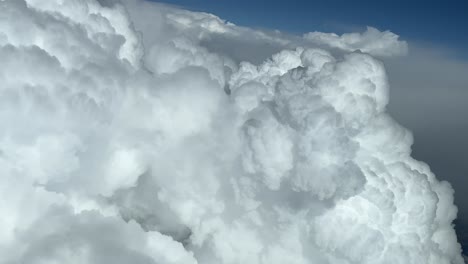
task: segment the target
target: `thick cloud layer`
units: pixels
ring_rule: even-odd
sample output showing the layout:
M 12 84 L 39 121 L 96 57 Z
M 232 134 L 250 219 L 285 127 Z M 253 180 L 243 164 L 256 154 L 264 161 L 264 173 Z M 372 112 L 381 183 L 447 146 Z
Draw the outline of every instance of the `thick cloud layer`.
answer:
M 0 135 L 0 263 L 156 263 L 160 264 L 211 263 L 316 263 L 342 264 L 363 263 L 400 263 L 459 264 L 464 262 L 451 224 L 456 216 L 452 189 L 448 183 L 438 181 L 427 165 L 411 158 L 412 135 L 384 112 L 388 101 L 388 84 L 383 64 L 370 55 L 385 56 L 398 54 L 406 44 L 397 40 L 396 34 L 371 29 L 366 33 L 328 39 L 316 32 L 302 38 L 241 28 L 208 14 L 191 12 L 157 4 L 138 1 L 123 2 L 86 0 L 2 0 L 0 4 L 0 121 L 3 125 Z M 282 49 L 260 64 L 237 61 L 244 46 L 258 47 L 264 41 Z M 219 39 L 240 44 L 215 53 L 208 44 Z M 320 36 L 320 43 L 311 44 L 315 36 Z

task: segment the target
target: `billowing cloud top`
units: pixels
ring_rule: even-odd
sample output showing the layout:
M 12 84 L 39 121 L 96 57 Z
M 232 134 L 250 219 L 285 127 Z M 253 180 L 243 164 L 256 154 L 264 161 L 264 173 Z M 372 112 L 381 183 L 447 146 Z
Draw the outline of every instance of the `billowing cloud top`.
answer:
M 382 32 L 369 26 L 364 33 L 347 33 L 340 36 L 333 33 L 312 32 L 304 35 L 304 38 L 312 42 L 349 52 L 360 51 L 378 56 L 386 56 L 405 55 L 408 50 L 407 43 L 405 42 L 399 41 L 399 36 L 389 31 Z
M 161 264 L 260 263 L 399 264 L 418 263 L 439 264 L 464 263 L 451 223 L 456 216 L 451 185 L 436 179 L 427 165 L 410 157 L 412 135 L 384 112 L 388 101 L 388 84 L 383 64 L 370 55 L 385 56 L 400 54 L 407 46 L 392 33 L 369 28 L 365 33 L 339 36 L 313 32 L 302 38 L 275 32 L 262 32 L 235 26 L 209 14 L 191 12 L 158 4 L 140 1 L 50 0 L 2 0 L 0 4 L 0 121 L 3 125 L 0 133 L 0 263 L 156 263 Z M 269 52 L 267 60 L 255 63 Z

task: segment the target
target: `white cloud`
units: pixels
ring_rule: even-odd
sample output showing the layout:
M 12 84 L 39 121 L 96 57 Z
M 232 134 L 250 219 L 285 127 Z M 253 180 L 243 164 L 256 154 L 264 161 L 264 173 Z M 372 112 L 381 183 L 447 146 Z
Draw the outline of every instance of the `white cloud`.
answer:
M 360 51 L 378 56 L 385 56 L 404 55 L 407 53 L 408 49 L 406 42 L 399 40 L 399 36 L 389 31 L 382 32 L 377 29 L 369 26 L 366 31 L 362 33 L 345 33 L 340 36 L 334 33 L 311 32 L 304 35 L 304 38 L 312 42 L 317 44 L 339 49 L 347 52 Z
M 358 35 L 341 49 L 331 40 L 323 43 L 350 54 L 342 55 L 313 46 L 305 39 L 238 27 L 209 14 L 190 12 L 159 4 L 139 1 L 125 1 L 124 5 L 107 1 L 104 7 L 94 0 L 66 1 L 5 0 L 0 2 L 3 12 L 0 18 L 0 120 L 4 128 L 0 132 L 0 263 L 300 263 L 458 263 L 464 263 L 451 223 L 456 216 L 452 190 L 449 184 L 437 180 L 426 165 L 410 158 L 411 134 L 387 115 L 388 85 L 383 64 L 367 54 L 353 53 L 354 48 L 376 55 L 392 55 L 404 44 L 387 32 Z M 271 54 L 263 63 L 239 62 L 236 53 L 211 51 L 209 42 L 217 36 L 234 42 L 247 39 L 243 47 L 271 41 L 283 51 Z

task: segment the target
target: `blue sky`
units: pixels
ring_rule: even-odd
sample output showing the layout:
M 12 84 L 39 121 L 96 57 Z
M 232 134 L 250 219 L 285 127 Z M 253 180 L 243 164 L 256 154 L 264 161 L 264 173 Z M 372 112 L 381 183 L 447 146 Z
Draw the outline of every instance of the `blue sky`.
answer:
M 444 47 L 464 57 L 468 57 L 468 1 L 464 0 L 440 1 L 404 1 L 400 0 L 390 1 L 376 1 L 366 0 L 357 2 L 353 1 L 343 1 L 333 0 L 319 1 L 291 0 L 287 1 L 245 0 L 230 1 L 226 0 L 169 0 L 164 2 L 185 7 L 192 10 L 203 11 L 215 14 L 238 25 L 281 30 L 293 33 L 302 33 L 312 31 L 319 31 L 341 33 L 359 30 L 367 26 L 372 26 L 382 30 L 391 30 L 406 40 L 411 40 Z

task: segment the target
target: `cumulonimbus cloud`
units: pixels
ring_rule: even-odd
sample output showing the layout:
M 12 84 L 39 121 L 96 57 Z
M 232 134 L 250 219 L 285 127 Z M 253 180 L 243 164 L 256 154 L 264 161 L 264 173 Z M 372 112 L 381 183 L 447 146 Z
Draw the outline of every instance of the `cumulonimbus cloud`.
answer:
M 0 121 L 3 125 L 0 133 L 0 263 L 156 263 L 160 264 L 211 263 L 422 263 L 437 264 L 464 263 L 451 223 L 456 216 L 451 185 L 436 179 L 427 165 L 411 158 L 412 135 L 386 114 L 389 88 L 383 63 L 373 57 L 399 54 L 405 45 L 391 33 L 370 29 L 367 33 L 346 36 L 320 35 L 320 48 L 312 46 L 317 32 L 302 38 L 241 28 L 208 14 L 191 12 L 159 4 L 140 1 L 50 0 L 2 0 L 0 4 Z M 225 49 L 223 54 L 211 51 L 207 43 L 215 36 L 235 41 L 245 40 L 244 44 L 270 42 L 283 49 L 262 63 L 240 62 Z

